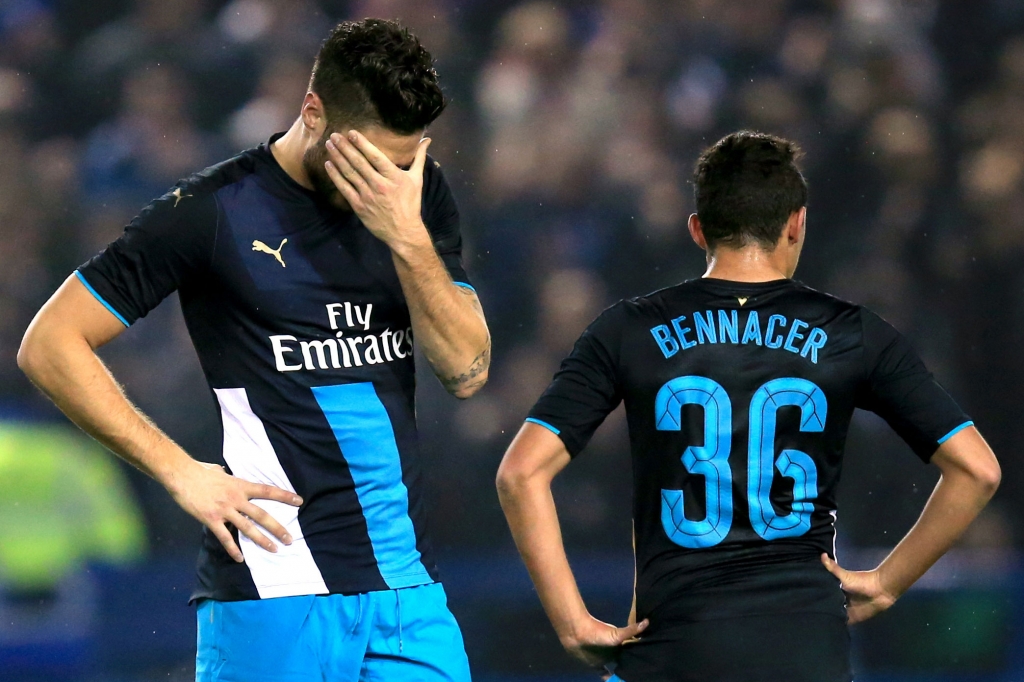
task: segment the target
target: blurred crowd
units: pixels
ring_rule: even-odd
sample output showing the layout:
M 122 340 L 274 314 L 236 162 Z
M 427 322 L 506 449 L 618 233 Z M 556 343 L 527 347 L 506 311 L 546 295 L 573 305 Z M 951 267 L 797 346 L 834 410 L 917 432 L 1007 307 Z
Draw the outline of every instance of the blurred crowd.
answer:
M 704 260 L 684 230 L 693 203 L 689 177 L 698 151 L 733 129 L 750 128 L 792 137 L 802 145 L 811 190 L 808 245 L 798 279 L 872 307 L 911 337 L 931 367 L 972 416 L 1005 461 L 1003 491 L 970 542 L 1006 546 L 1024 533 L 1024 480 L 1017 453 L 1024 445 L 1018 391 L 1024 380 L 1024 192 L 1024 4 L 1015 1 L 861 0 L 555 0 L 512 2 L 489 0 L 116 0 L 82 3 L 66 0 L 0 0 L 0 416 L 52 416 L 52 410 L 16 369 L 19 338 L 36 310 L 71 271 L 119 234 L 127 220 L 180 177 L 263 141 L 295 119 L 319 42 L 338 19 L 372 16 L 401 18 L 433 54 L 451 106 L 431 130 L 433 155 L 445 169 L 462 209 L 468 271 L 481 296 L 495 338 L 491 384 L 473 400 L 458 404 L 423 373 L 419 415 L 434 485 L 434 526 L 443 546 L 457 550 L 508 543 L 491 483 L 500 454 L 578 334 L 607 304 L 702 274 Z M 220 446 L 217 419 L 176 304 L 172 299 L 102 353 L 135 402 L 195 455 L 210 458 Z M 854 544 L 886 544 L 914 518 L 934 478 L 873 419 L 860 419 L 851 442 L 845 532 Z M 629 467 L 622 414 L 615 413 L 559 489 L 569 543 L 629 548 Z M 153 483 L 133 477 L 150 528 L 151 552 L 180 554 L 196 545 L 197 529 Z

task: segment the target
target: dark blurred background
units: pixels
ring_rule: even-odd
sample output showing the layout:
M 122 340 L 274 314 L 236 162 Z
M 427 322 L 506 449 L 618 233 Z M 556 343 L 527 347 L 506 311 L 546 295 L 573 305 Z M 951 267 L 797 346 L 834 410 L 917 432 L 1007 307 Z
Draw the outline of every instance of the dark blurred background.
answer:
M 1024 532 L 1024 470 L 1017 464 L 1023 438 L 1019 392 L 1024 378 L 1024 4 L 1016 0 L 945 1 L 849 0 L 638 0 L 503 2 L 492 0 L 0 0 L 0 592 L 0 678 L 121 682 L 194 679 L 194 614 L 186 604 L 200 529 L 159 487 L 76 433 L 17 370 L 15 352 L 31 316 L 73 269 L 118 236 L 126 221 L 180 177 L 263 141 L 295 119 L 319 42 L 339 19 L 377 16 L 402 19 L 434 54 L 451 106 L 429 133 L 463 211 L 467 266 L 488 314 L 495 344 L 489 387 L 467 403 L 450 399 L 428 373 L 421 373 L 419 413 L 431 481 L 433 534 L 442 548 L 442 571 L 478 680 L 597 680 L 562 654 L 513 549 L 492 486 L 503 449 L 580 331 L 605 305 L 702 274 L 703 258 L 684 230 L 693 205 L 689 176 L 698 151 L 732 129 L 751 128 L 795 138 L 804 147 L 811 192 L 808 240 L 798 279 L 870 306 L 910 336 L 934 372 L 976 421 L 1004 463 L 1003 488 L 960 545 L 890 612 L 855 630 L 858 680 L 1024 680 L 1024 573 L 1019 552 Z M 585 595 L 599 617 L 624 622 L 631 595 L 630 474 L 622 411 L 612 414 L 587 451 L 556 484 L 565 537 Z M 221 446 L 217 417 L 174 297 L 101 352 L 134 401 L 194 456 L 211 460 Z M 912 524 L 937 478 L 876 417 L 859 415 L 851 432 L 839 517 L 839 559 L 853 568 L 869 568 Z

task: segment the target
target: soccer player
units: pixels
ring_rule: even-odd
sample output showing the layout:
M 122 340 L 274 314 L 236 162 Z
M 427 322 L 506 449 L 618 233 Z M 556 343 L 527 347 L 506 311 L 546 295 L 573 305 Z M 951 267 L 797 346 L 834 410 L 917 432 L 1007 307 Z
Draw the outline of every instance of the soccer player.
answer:
M 807 187 L 795 163 L 796 145 L 769 135 L 741 132 L 725 137 L 700 156 L 694 178 L 697 213 L 689 218 L 689 234 L 708 256 L 705 277 L 612 305 L 585 331 L 509 448 L 498 472 L 498 489 L 513 535 L 562 644 L 571 654 L 596 667 L 618 658 L 614 679 L 629 682 L 731 681 L 844 682 L 851 679 L 847 624 L 862 621 L 888 608 L 950 547 L 992 496 L 1001 477 L 997 460 L 970 420 L 937 384 L 904 337 L 871 311 L 805 287 L 792 279 L 804 243 Z M 633 609 L 627 627 L 618 628 L 592 618 L 582 600 L 564 552 L 550 486 L 552 479 L 582 451 L 601 421 L 624 401 L 632 451 L 636 579 Z M 834 550 L 837 487 L 851 415 L 858 406 L 881 415 L 923 461 L 937 465 L 942 475 L 916 526 L 877 568 L 859 573 L 837 565 Z
M 304 680 L 470 680 L 460 629 L 448 609 L 427 535 L 414 410 L 414 339 L 448 391 L 463 399 L 478 391 L 488 375 L 490 340 L 481 307 L 462 266 L 459 212 L 439 165 L 428 157 L 424 131 L 446 105 L 430 55 L 408 31 L 393 22 L 371 19 L 337 25 L 320 48 L 299 117 L 286 133 L 182 181 L 143 210 L 117 241 L 70 276 L 33 320 L 19 353 L 19 364 L 71 419 L 120 456 L 160 481 L 183 508 L 206 526 L 199 560 L 197 680 L 265 681 Z M 191 337 L 219 409 L 223 432 L 223 467 L 195 461 L 130 404 L 94 352 L 177 290 Z

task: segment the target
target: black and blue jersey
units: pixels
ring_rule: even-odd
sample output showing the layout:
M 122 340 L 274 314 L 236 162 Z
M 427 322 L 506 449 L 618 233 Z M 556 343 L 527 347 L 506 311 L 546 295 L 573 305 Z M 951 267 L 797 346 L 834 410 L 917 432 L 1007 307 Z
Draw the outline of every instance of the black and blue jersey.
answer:
M 353 213 L 336 209 L 317 194 L 300 186 L 282 170 L 265 144 L 179 182 L 172 191 L 150 204 L 128 225 L 123 235 L 77 271 L 78 278 L 124 325 L 131 325 L 177 289 L 187 327 L 219 408 L 223 431 L 223 463 L 234 476 L 298 492 L 305 499 L 301 509 L 266 500 L 254 500 L 287 528 L 295 542 L 270 554 L 243 536 L 239 538 L 245 564 L 234 563 L 210 531 L 204 529 L 195 597 L 234 600 L 331 593 L 360 593 L 436 582 L 434 552 L 426 531 L 414 407 L 415 379 L 411 318 L 388 246 L 372 235 Z M 458 208 L 438 164 L 427 159 L 421 216 L 454 283 L 471 288 L 462 264 Z
M 559 434 L 572 457 L 581 452 L 606 415 L 622 401 L 626 409 L 632 454 L 637 574 L 637 618 L 651 618 L 650 634 L 666 623 L 785 612 L 828 613 L 845 617 L 844 598 L 837 581 L 819 562 L 821 552 L 834 556 L 836 498 L 848 429 L 855 407 L 881 415 L 925 462 L 941 443 L 972 423 L 930 374 L 905 338 L 886 322 L 864 308 L 818 292 L 790 280 L 752 284 L 702 278 L 609 307 L 585 332 L 528 418 Z

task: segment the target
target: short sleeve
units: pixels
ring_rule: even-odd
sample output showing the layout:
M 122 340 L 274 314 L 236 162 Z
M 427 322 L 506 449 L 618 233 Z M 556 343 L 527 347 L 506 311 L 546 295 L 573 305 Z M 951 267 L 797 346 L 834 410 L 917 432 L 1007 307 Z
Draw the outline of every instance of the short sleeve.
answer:
M 196 191 L 185 185 L 181 185 L 148 205 L 126 227 L 122 236 L 76 271 L 77 276 L 91 293 L 127 327 L 143 317 L 190 278 L 198 275 L 208 267 L 212 256 L 217 224 L 217 204 L 213 195 Z
M 584 449 L 599 426 L 621 401 L 618 374 L 619 341 L 621 332 L 621 316 L 617 305 L 607 310 L 585 330 L 543 394 L 531 410 L 527 420 L 547 428 L 561 438 L 570 455 L 574 457 Z
M 861 315 L 865 361 L 865 381 L 857 406 L 874 412 L 883 418 L 923 461 L 928 461 L 941 444 L 961 430 L 973 424 L 970 419 L 934 378 L 906 338 L 890 325 L 869 310 L 861 309 Z
M 462 261 L 462 240 L 460 228 L 460 214 L 454 197 L 438 162 L 428 156 L 425 167 L 422 206 L 422 216 L 439 256 L 455 284 L 475 291 L 464 268 Z

